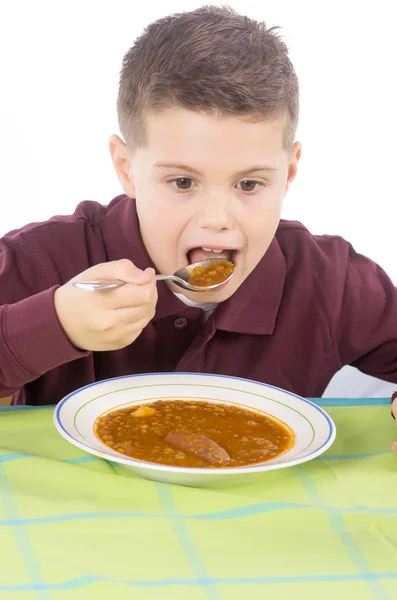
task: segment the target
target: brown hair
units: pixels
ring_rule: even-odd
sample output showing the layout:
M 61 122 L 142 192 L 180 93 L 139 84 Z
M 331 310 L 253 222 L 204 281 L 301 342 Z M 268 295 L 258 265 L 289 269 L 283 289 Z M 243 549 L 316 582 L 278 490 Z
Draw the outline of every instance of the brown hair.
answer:
M 120 130 L 130 148 L 145 143 L 144 116 L 147 111 L 156 111 L 176 106 L 196 111 L 226 115 L 246 116 L 255 120 L 270 119 L 282 116 L 285 120 L 284 145 L 288 150 L 292 145 L 297 128 L 299 109 L 299 86 L 297 77 L 288 55 L 287 47 L 277 34 L 278 28 L 267 28 L 265 24 L 240 15 L 229 7 L 205 6 L 191 12 L 180 13 L 162 18 L 149 25 L 124 57 L 121 73 L 117 106 Z

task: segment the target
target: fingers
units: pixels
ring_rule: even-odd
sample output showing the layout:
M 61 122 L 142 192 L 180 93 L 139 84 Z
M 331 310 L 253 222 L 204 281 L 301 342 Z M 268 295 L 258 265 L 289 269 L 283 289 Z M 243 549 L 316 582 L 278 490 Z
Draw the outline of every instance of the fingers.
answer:
M 91 351 L 100 351 L 120 349 L 132 343 L 140 334 L 154 316 L 157 299 L 157 289 L 154 269 L 149 268 L 144 271 L 140 270 L 130 260 L 123 260 L 97 265 L 80 274 L 73 281 L 86 281 L 100 279 L 110 280 L 119 279 L 128 282 L 119 288 L 92 292 L 79 290 L 73 287 L 70 282 L 56 290 L 54 298 L 57 315 L 68 339 L 78 348 Z
M 153 268 L 148 268 L 144 271 L 135 266 L 129 259 L 122 259 L 121 260 L 104 263 L 94 266 L 75 277 L 72 281 L 97 280 L 111 280 L 118 279 L 137 285 L 143 285 L 147 284 L 153 280 L 155 276 L 155 272 Z
M 132 284 L 127 284 L 119 288 L 106 291 L 103 295 L 103 305 L 110 309 L 121 310 L 143 306 L 147 306 L 154 305 L 157 300 L 157 287 L 154 278 L 149 283 L 140 285 Z
M 97 265 L 87 270 L 71 281 L 108 280 L 112 280 L 119 279 L 128 283 L 124 286 L 107 290 L 99 291 L 94 292 L 97 300 L 104 308 L 113 309 L 118 309 L 131 308 L 156 303 L 157 299 L 157 293 L 155 275 L 154 269 L 148 268 L 144 271 L 138 268 L 128 259 L 121 260 Z M 91 294 L 93 292 L 85 292 Z
M 129 334 L 146 326 L 153 317 L 155 313 L 155 305 L 150 309 L 146 306 L 141 306 L 134 308 L 130 308 L 120 309 L 116 311 L 108 311 L 105 318 L 102 321 L 100 329 L 104 333 L 111 331 L 113 331 L 115 336 L 124 333 Z
M 95 347 L 89 348 L 88 349 L 104 351 L 117 350 L 125 347 L 134 342 L 153 317 L 154 313 L 154 308 L 152 313 L 144 312 L 140 309 L 125 309 L 125 311 L 117 311 L 117 317 L 115 311 L 111 314 L 106 316 L 101 325 L 101 330 L 96 332 L 94 341 Z M 122 318 L 120 318 L 119 314 L 122 314 Z
M 392 405 L 392 412 L 395 419 L 397 420 L 397 398 L 393 400 Z M 392 449 L 396 454 L 397 452 L 397 441 L 394 441 L 392 445 Z M 394 398 L 394 395 L 393 396 Z

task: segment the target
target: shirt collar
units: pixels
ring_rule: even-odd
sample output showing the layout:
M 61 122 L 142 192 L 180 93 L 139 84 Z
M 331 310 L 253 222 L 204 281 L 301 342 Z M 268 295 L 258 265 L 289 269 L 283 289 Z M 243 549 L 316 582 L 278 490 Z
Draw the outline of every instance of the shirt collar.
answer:
M 282 298 L 286 276 L 286 262 L 276 237 L 272 241 L 267 251 L 255 269 L 232 296 L 226 301 L 220 304 L 216 312 L 216 328 L 230 332 L 249 334 L 268 335 L 273 334 Z
M 269 335 L 273 333 L 282 298 L 286 277 L 286 262 L 276 236 L 258 265 L 231 298 L 220 304 L 214 314 L 216 329 L 231 332 L 247 334 Z M 116 198 L 110 203 L 103 227 L 104 237 L 109 261 L 119 260 L 123 258 L 129 258 L 140 268 L 154 267 L 145 247 L 139 229 L 139 224 L 134 201 L 123 195 Z M 160 319 L 180 313 L 189 308 L 175 296 L 165 283 L 161 282 L 158 286 L 158 302 L 154 319 Z

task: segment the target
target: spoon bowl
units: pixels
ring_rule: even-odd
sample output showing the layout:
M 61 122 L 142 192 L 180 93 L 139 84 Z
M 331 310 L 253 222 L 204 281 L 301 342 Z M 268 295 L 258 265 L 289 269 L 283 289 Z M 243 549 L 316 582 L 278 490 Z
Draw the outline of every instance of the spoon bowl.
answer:
M 229 282 L 233 275 L 234 271 L 224 280 L 216 284 L 205 286 L 197 286 L 189 283 L 193 270 L 198 267 L 205 268 L 214 263 L 223 262 L 227 259 L 215 257 L 217 258 L 206 259 L 178 269 L 173 275 L 156 275 L 156 281 L 171 281 L 180 287 L 187 290 L 197 292 L 209 292 L 217 289 Z M 117 279 L 113 280 L 103 280 L 81 281 L 76 281 L 72 283 L 73 286 L 84 291 L 98 291 L 112 289 L 125 285 L 125 281 Z M 235 269 L 235 261 L 230 261 L 233 265 Z

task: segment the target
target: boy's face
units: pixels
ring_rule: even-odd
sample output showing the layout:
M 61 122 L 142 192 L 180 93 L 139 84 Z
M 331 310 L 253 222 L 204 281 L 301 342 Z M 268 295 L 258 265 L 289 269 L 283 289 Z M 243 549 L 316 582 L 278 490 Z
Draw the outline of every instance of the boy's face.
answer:
M 217 256 L 233 258 L 236 263 L 235 272 L 230 282 L 218 291 L 203 294 L 184 291 L 185 296 L 200 302 L 224 301 L 231 296 L 254 269 L 269 247 L 279 223 L 282 202 L 289 185 L 295 176 L 300 155 L 300 144 L 296 142 L 290 154 L 283 149 L 283 120 L 253 122 L 239 117 L 221 117 L 176 108 L 148 115 L 146 121 L 147 145 L 137 148 L 131 156 L 121 139 L 113 135 L 111 142 L 111 151 L 115 167 L 127 195 L 136 199 L 142 238 L 150 256 L 160 273 L 171 274 L 181 267 L 200 260 Z M 224 250 L 221 254 L 208 250 Z M 181 293 L 181 288 L 172 288 Z

